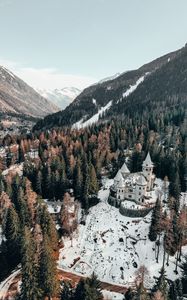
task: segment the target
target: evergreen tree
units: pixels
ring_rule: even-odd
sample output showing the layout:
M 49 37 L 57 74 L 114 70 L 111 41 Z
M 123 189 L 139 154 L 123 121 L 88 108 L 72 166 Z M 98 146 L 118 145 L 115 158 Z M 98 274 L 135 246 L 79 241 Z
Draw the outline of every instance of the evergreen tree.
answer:
M 99 281 L 95 275 L 93 273 L 91 277 L 92 278 L 81 279 L 79 282 L 75 291 L 74 300 L 102 300 L 103 298 L 103 296 L 101 290 L 101 285 Z
M 153 288 L 154 293 L 155 292 L 159 290 L 162 294 L 163 300 L 168 300 L 168 293 L 169 287 L 168 289 L 168 284 L 164 268 L 161 268 L 160 272 L 160 276 L 156 279 L 156 282 Z
M 90 163 L 89 170 L 89 176 L 90 180 L 89 185 L 89 195 L 96 194 L 97 194 L 97 193 L 99 189 L 97 178 L 94 166 L 91 164 Z
M 80 198 L 82 195 L 82 190 L 83 178 L 81 168 L 81 164 L 80 159 L 78 159 L 75 167 L 74 174 L 74 183 L 75 191 L 75 195 L 77 199 L 81 199 Z
M 25 227 L 23 236 L 22 241 L 22 267 L 21 271 L 22 275 L 21 294 L 20 298 L 24 300 L 36 300 L 40 299 L 41 295 L 41 291 L 38 285 L 38 269 L 36 263 L 35 250 L 35 243 L 30 231 L 27 227 Z
M 43 295 L 49 299 L 54 296 L 58 294 L 59 290 L 59 284 L 57 276 L 57 269 L 56 262 L 53 256 L 53 251 L 50 245 L 50 242 L 47 236 L 48 235 L 44 235 L 43 241 L 41 254 L 40 257 L 39 268 L 39 272 L 40 286 L 43 292 Z
M 63 281 L 62 285 L 61 300 L 73 300 L 73 288 L 70 282 L 67 281 Z
M 160 232 L 161 228 L 161 222 L 162 212 L 161 201 L 158 199 L 157 198 L 156 204 L 153 210 L 152 216 L 151 223 L 149 231 L 149 239 L 152 241 L 156 241 L 157 237 L 157 236 Z
M 20 259 L 20 223 L 19 218 L 16 211 L 13 206 L 10 206 L 8 209 L 7 214 L 4 232 L 4 234 L 6 238 L 7 254 L 8 259 L 9 257 L 10 265 L 16 266 L 19 263 Z
M 41 171 L 38 171 L 36 175 L 36 183 L 35 190 L 38 195 L 42 196 L 42 175 Z
M 58 246 L 58 237 L 56 229 L 54 222 L 45 205 L 41 205 L 38 212 L 40 221 L 40 225 L 42 229 L 43 235 L 47 235 L 49 239 L 51 246 L 53 250 L 57 250 Z

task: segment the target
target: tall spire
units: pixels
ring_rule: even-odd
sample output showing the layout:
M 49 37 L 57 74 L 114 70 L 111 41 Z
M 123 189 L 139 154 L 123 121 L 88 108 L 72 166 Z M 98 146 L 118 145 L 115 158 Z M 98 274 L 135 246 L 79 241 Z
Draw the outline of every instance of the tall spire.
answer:
M 143 167 L 153 167 L 154 165 L 151 159 L 150 154 L 148 151 L 146 158 L 143 163 Z
M 121 173 L 125 175 L 125 174 L 129 174 L 130 172 L 126 164 L 127 163 L 124 163 L 120 170 L 121 170 Z

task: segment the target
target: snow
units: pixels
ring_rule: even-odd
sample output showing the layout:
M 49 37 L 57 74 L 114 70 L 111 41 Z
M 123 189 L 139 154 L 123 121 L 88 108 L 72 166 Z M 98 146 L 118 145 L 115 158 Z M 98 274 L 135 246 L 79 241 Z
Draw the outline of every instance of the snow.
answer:
M 129 89 L 124 93 L 123 94 L 123 98 L 128 97 L 131 93 L 135 91 L 139 84 L 140 84 L 144 81 L 145 77 L 145 75 L 144 75 L 138 79 L 134 85 L 131 85 Z
M 108 81 L 113 80 L 120 76 L 121 74 L 122 73 L 117 73 L 112 76 L 108 77 L 107 77 L 99 81 L 99 83 L 103 83 Z
M 124 299 L 124 295 L 123 295 L 119 293 L 112 292 L 105 290 L 102 291 L 102 292 L 105 300 L 122 300 Z
M 97 103 L 96 99 L 93 98 L 92 100 L 93 104 L 97 105 Z
M 0 66 L 1 68 L 2 69 L 7 73 L 13 78 L 15 78 L 15 75 L 10 71 L 4 67 L 2 66 Z M 4 76 L 4 78 L 5 78 L 5 77 Z
M 72 129 L 80 129 L 82 126 L 84 119 L 83 117 L 82 119 L 81 119 L 72 125 Z
M 77 122 L 71 127 L 73 128 L 78 128 L 76 129 L 84 128 L 90 126 L 95 123 L 98 122 L 99 118 L 104 112 L 110 108 L 112 104 L 112 100 L 108 102 L 105 106 L 100 108 L 98 112 L 89 119 L 87 121 L 83 122 L 84 120 L 84 118 L 83 118 Z
M 35 89 L 39 94 L 52 102 L 62 109 L 66 109 L 64 108 L 69 105 L 81 92 L 82 91 L 77 88 L 73 87 L 64 87 L 66 88 L 58 89 L 45 89 L 35 88 Z
M 59 213 L 61 209 L 62 203 L 61 201 L 49 201 L 45 199 L 46 200 L 44 200 L 47 206 L 47 208 L 50 214 L 57 214 Z
M 113 180 L 108 180 L 105 178 L 104 186 L 99 192 L 100 203 L 90 209 L 86 219 L 86 225 L 78 225 L 78 231 L 74 232 L 73 241 L 73 247 L 71 247 L 71 242 L 69 238 L 64 239 L 65 246 L 60 252 L 59 263 L 59 267 L 64 268 L 72 272 L 80 273 L 89 276 L 93 271 L 97 274 L 100 280 L 123 285 L 130 285 L 134 281 L 136 269 L 145 264 L 149 272 L 149 277 L 146 283 L 148 287 L 154 284 L 153 276 L 158 276 L 162 266 L 163 250 L 163 237 L 161 237 L 161 242 L 159 258 L 159 264 L 155 259 L 155 243 L 148 240 L 148 235 L 151 217 L 151 211 L 145 218 L 131 218 L 122 216 L 117 208 L 110 206 L 107 202 L 109 191 L 109 187 L 113 184 Z M 166 275 L 172 280 L 176 279 L 181 274 L 179 269 L 179 275 L 174 274 L 175 262 L 175 257 L 170 257 L 168 268 L 166 265 Z M 187 245 L 181 249 L 183 253 L 187 253 Z M 156 181 L 160 190 L 162 181 Z M 164 192 L 160 197 L 164 200 Z

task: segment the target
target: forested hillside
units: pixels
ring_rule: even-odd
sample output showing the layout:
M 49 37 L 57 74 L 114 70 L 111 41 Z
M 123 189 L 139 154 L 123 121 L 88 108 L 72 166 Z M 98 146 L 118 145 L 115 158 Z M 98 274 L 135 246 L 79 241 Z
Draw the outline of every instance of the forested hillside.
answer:
M 185 47 L 175 52 L 170 53 L 147 64 L 136 70 L 126 72 L 115 79 L 94 85 L 84 90 L 75 100 L 72 104 L 67 107 L 64 111 L 48 116 L 36 124 L 35 129 L 44 128 L 49 128 L 55 126 L 67 126 L 72 125 L 79 121 L 83 123 L 97 113 L 111 101 L 111 105 L 107 111 L 102 115 L 100 117 L 108 120 L 111 116 L 122 117 L 134 117 L 134 113 L 141 114 L 146 110 L 152 113 L 157 107 L 164 112 L 168 109 L 180 104 L 182 107 L 186 102 L 186 86 L 187 54 L 187 48 Z

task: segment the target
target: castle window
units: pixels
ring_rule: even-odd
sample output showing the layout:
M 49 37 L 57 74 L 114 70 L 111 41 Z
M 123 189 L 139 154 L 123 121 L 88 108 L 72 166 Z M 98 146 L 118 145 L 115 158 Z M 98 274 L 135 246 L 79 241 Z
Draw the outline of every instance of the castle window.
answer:
M 139 187 L 139 190 L 141 190 L 141 187 Z
M 119 194 L 118 199 L 120 199 L 120 195 Z
M 127 195 L 131 198 L 132 198 L 132 195 Z
M 141 192 L 139 192 L 139 195 L 141 195 Z

